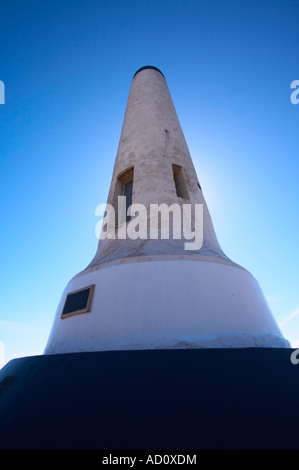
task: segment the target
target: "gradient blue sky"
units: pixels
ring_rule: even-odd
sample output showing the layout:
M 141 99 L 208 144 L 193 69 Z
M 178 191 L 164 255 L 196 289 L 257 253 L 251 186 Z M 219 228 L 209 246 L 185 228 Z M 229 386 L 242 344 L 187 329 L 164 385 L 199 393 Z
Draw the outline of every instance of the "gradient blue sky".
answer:
M 298 164 L 299 106 L 290 103 L 291 81 L 299 79 L 299 0 L 184 0 L 180 1 L 152 0 L 94 0 L 26 1 L 2 0 L 1 5 L 0 54 L 0 79 L 5 83 L 6 103 L 0 106 L 1 230 L 1 265 L 0 354 L 4 363 L 14 357 L 41 354 L 46 343 L 60 296 L 70 278 L 89 264 L 97 248 L 95 207 L 106 202 L 131 80 L 136 69 L 149 64 L 160 68 L 165 76 L 209 207 L 220 244 L 229 257 L 249 270 L 256 277 L 285 336 L 299 347 L 298 204 Z

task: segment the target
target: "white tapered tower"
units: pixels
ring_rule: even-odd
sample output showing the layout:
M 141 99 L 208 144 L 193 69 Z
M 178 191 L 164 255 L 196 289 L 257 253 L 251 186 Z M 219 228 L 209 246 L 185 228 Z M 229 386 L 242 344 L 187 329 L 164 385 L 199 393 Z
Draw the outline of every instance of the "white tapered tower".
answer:
M 89 265 L 69 282 L 62 295 L 44 354 L 92 351 L 152 349 L 253 347 L 289 347 L 280 330 L 255 279 L 247 270 L 231 261 L 223 252 L 217 240 L 210 215 L 189 152 L 164 76 L 156 67 L 146 66 L 136 72 L 132 81 L 107 203 L 114 211 L 116 226 L 114 230 L 110 216 L 105 218 L 103 228 L 105 235 L 99 242 L 97 253 Z M 161 236 L 163 225 L 161 217 L 152 228 L 152 208 L 162 205 L 182 211 L 189 205 L 192 218 L 191 233 L 196 234 L 195 220 L 196 208 L 202 208 L 198 215 L 202 223 L 202 238 L 194 234 L 194 241 L 185 236 L 183 215 L 179 220 L 182 236 L 178 237 L 174 229 L 166 236 Z M 143 207 L 143 232 L 133 221 L 141 212 L 126 212 L 132 203 Z

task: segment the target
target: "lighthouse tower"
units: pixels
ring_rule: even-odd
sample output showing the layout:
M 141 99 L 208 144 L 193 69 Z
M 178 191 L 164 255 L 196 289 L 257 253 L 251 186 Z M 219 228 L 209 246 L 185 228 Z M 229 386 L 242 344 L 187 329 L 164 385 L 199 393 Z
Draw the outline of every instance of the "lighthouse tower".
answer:
M 202 182 L 198 179 L 163 73 L 154 66 L 146 66 L 138 70 L 133 77 L 124 118 L 98 249 L 92 262 L 68 283 L 62 295 L 45 351 L 45 355 L 65 353 L 99 351 L 199 348 L 289 347 L 280 330 L 269 308 L 257 281 L 246 269 L 236 264 L 225 255 L 218 242 L 202 189 Z
M 219 245 L 202 189 L 204 183 L 197 177 L 164 76 L 156 67 L 146 66 L 136 72 L 132 81 L 108 198 L 100 227 L 98 248 L 89 265 L 70 280 L 62 294 L 44 354 L 11 360 L 0 372 L 0 449 L 94 449 L 106 451 L 127 450 L 136 461 L 135 450 L 159 450 L 243 449 L 299 449 L 297 434 L 299 409 L 296 405 L 299 391 L 299 381 L 296 350 L 292 351 L 283 336 L 254 277 L 245 269 L 228 258 Z

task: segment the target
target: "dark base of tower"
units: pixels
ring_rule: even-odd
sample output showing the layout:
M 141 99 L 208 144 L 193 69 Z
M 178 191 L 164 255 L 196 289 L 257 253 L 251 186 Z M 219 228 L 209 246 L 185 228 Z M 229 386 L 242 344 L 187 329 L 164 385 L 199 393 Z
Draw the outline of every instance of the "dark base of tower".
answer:
M 299 365 L 294 365 L 290 359 L 292 349 L 249 348 L 240 349 L 161 350 L 97 352 L 28 357 L 12 360 L 0 372 L 0 449 L 72 449 L 135 450 L 266 449 L 298 449 L 299 398 Z

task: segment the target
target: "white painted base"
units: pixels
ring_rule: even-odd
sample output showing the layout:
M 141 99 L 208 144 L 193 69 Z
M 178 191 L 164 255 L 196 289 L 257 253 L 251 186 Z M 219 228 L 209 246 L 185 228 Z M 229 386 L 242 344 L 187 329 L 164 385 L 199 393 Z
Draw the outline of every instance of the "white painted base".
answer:
M 193 260 L 158 260 L 156 261 L 132 262 L 99 269 L 84 273 L 70 281 L 61 298 L 45 352 L 47 354 L 89 351 L 188 348 L 272 347 L 289 347 L 289 343 L 284 338 L 269 308 L 258 283 L 248 271 L 223 263 Z M 95 288 L 91 312 L 60 319 L 67 293 L 94 284 Z

